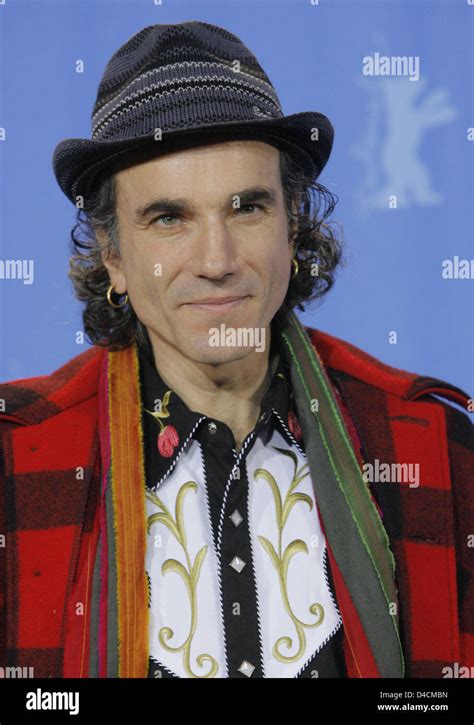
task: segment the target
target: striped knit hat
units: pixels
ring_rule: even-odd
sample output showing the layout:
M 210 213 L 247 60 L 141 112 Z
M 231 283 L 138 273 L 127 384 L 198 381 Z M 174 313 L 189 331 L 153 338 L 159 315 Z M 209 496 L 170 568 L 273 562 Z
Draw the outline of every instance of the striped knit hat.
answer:
M 53 167 L 58 184 L 69 199 L 75 204 L 78 196 L 87 197 L 98 177 L 105 172 L 108 162 L 140 146 L 159 143 L 171 148 L 173 140 L 205 138 L 205 134 L 225 138 L 251 138 L 265 141 L 278 147 L 292 149 L 313 177 L 317 178 L 329 158 L 333 140 L 333 127 L 325 116 L 316 112 L 303 112 L 284 117 L 278 97 L 270 80 L 252 53 L 237 36 L 220 27 L 199 21 L 188 21 L 175 24 L 157 24 L 146 27 L 132 37 L 114 53 L 106 67 L 100 83 L 92 115 L 91 139 L 65 139 L 56 146 L 53 156 Z

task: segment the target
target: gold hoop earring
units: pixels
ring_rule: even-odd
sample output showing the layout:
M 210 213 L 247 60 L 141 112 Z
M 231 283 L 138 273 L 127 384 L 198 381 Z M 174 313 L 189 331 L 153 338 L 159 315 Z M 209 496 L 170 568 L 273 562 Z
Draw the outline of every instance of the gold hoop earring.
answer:
M 107 300 L 110 305 L 115 308 L 120 308 L 125 305 L 128 301 L 128 294 L 125 294 L 125 298 L 124 300 L 121 304 L 117 304 L 113 302 L 111 298 L 111 294 L 114 288 L 114 284 L 111 284 L 107 291 Z
M 291 278 L 292 279 L 293 279 L 297 276 L 299 269 L 299 265 L 297 260 L 294 256 L 291 260 L 291 263 L 293 267 Z

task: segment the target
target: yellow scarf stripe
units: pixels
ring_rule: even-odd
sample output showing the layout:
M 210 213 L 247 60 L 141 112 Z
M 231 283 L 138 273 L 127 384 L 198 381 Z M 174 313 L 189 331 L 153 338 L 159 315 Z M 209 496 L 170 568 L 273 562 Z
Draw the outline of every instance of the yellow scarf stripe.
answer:
M 111 473 L 116 554 L 118 635 L 119 641 L 119 677 L 130 678 L 147 678 L 148 664 L 148 599 L 145 568 L 146 540 L 145 513 L 145 477 L 138 358 L 135 343 L 126 349 L 108 352 L 109 360 L 108 372 L 111 449 Z

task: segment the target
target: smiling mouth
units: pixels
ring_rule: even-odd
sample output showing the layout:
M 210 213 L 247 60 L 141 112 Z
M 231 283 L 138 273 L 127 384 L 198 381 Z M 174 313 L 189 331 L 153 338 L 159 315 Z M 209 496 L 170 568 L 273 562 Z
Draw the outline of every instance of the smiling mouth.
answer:
M 191 303 L 187 303 L 183 306 L 195 309 L 200 309 L 208 311 L 224 312 L 236 308 L 247 300 L 249 296 L 244 296 L 240 297 L 232 297 L 206 301 L 200 301 Z

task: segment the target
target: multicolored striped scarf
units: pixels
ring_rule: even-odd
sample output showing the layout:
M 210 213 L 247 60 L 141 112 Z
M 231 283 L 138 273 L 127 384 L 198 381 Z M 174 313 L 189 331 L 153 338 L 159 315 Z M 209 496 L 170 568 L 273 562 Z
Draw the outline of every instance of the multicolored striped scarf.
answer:
M 298 318 L 292 313 L 289 324 L 281 334 L 281 348 L 288 357 L 297 414 L 302 430 L 321 521 L 326 538 L 339 607 L 343 621 L 348 672 L 350 677 L 404 677 L 404 664 L 399 628 L 394 558 L 378 511 L 365 481 L 336 395 L 319 356 Z M 148 594 L 144 563 L 146 550 L 145 477 L 139 365 L 136 344 L 122 350 L 109 352 L 104 357 L 99 393 L 99 427 L 102 469 L 99 520 L 100 529 L 93 578 L 91 602 L 89 677 L 142 677 L 148 676 Z

